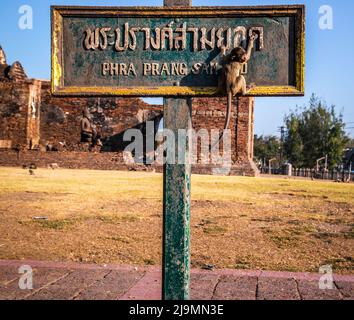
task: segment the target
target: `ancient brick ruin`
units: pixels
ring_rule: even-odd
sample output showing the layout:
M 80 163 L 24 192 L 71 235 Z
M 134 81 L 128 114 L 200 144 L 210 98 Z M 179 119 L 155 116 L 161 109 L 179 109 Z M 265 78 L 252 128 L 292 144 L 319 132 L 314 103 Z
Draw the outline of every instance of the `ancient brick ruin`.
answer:
M 20 166 L 33 163 L 40 167 L 45 167 L 52 163 L 57 163 L 60 167 L 69 168 L 136 170 L 153 170 L 162 171 L 161 167 L 149 166 L 142 164 L 126 164 L 123 160 L 123 151 L 126 144 L 123 140 L 124 132 L 130 128 L 136 128 L 143 131 L 146 121 L 154 121 L 156 131 L 163 115 L 163 107 L 159 105 L 151 105 L 138 98 L 90 98 L 52 97 L 50 90 L 50 82 L 28 78 L 20 62 L 16 62 L 11 65 L 7 64 L 5 54 L 0 46 L 0 166 Z M 231 125 L 232 131 L 232 175 L 245 175 L 254 176 L 259 172 L 253 162 L 253 136 L 254 98 L 240 98 L 238 104 L 234 106 Z M 193 103 L 193 126 L 196 130 L 201 129 L 222 129 L 225 121 L 226 99 L 222 98 L 194 98 Z M 83 108 L 88 108 L 92 114 L 94 122 L 102 136 L 103 146 L 92 149 L 80 142 L 80 122 Z M 211 165 L 195 164 L 192 172 L 207 174 L 211 173 Z

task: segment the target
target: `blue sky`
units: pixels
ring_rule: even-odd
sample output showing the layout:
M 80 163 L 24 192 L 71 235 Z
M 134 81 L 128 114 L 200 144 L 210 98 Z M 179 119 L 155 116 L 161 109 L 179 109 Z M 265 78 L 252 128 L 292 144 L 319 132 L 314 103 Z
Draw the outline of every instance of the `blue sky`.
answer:
M 306 97 L 276 98 L 256 98 L 255 127 L 256 134 L 277 134 L 278 127 L 282 125 L 284 116 L 287 113 L 297 105 L 303 105 L 307 103 L 311 94 L 315 93 L 329 104 L 335 104 L 338 110 L 342 112 L 348 128 L 354 126 L 354 102 L 350 95 L 354 90 L 354 44 L 352 31 L 354 26 L 354 2 L 349 0 L 280 1 L 272 0 L 268 1 L 250 0 L 193 0 L 193 5 L 210 5 L 214 6 L 231 5 L 301 4 L 306 4 L 307 13 L 306 20 Z M 28 75 L 33 78 L 50 79 L 50 20 L 49 9 L 50 5 L 142 5 L 161 6 L 164 0 L 125 0 L 119 1 L 103 0 L 2 0 L 0 15 L 0 43 L 6 51 L 8 62 L 21 61 Z M 329 5 L 333 8 L 334 18 L 334 30 L 321 30 L 319 26 L 319 8 L 323 5 Z M 21 30 L 18 26 L 20 15 L 18 11 L 21 5 L 30 5 L 33 9 L 33 30 Z M 348 129 L 348 133 L 354 137 L 354 129 Z

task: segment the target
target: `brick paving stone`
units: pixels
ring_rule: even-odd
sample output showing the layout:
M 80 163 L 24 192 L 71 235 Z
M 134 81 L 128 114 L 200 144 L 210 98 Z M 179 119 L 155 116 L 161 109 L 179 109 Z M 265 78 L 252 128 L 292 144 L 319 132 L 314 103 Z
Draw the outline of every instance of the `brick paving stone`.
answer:
M 354 300 L 354 282 L 335 281 L 335 283 L 342 295 L 344 300 Z
M 161 300 L 161 269 L 157 267 L 106 265 L 36 261 L 12 261 L 0 260 L 0 300 L 31 299 L 58 300 L 72 299 L 89 300 L 109 300 L 113 299 L 132 300 Z M 319 274 L 257 271 L 227 270 L 229 269 L 209 271 L 193 269 L 191 273 L 191 300 L 253 300 L 257 299 L 264 300 L 290 300 L 294 299 L 315 300 L 354 300 L 354 275 L 343 276 L 334 274 L 335 286 L 333 290 L 319 290 Z M 18 286 L 19 277 L 18 268 L 26 264 L 33 267 L 33 290 L 20 290 Z
M 109 270 L 75 270 L 67 276 L 52 284 L 42 289 L 29 297 L 27 298 L 30 300 L 69 300 L 75 298 L 82 291 L 90 286 L 102 278 L 109 273 Z
M 191 276 L 191 289 L 190 298 L 193 300 L 211 300 L 213 296 L 214 290 L 215 289 L 218 282 L 219 276 L 215 274 L 211 273 L 210 274 L 202 273 L 192 273 Z
M 0 288 L 0 299 L 9 300 L 21 300 L 33 294 L 42 288 L 46 285 L 58 280 L 68 274 L 71 271 L 67 270 L 53 269 L 44 268 L 42 269 L 33 269 L 33 280 L 32 284 L 34 289 L 27 290 L 23 290 L 19 288 L 19 284 L 18 280 L 14 281 L 7 285 Z
M 145 272 L 131 271 L 122 271 L 112 270 L 109 274 L 105 276 L 102 280 L 98 281 L 84 291 L 76 297 L 76 300 L 117 300 L 122 296 L 141 279 Z
M 242 277 L 222 276 L 217 286 L 212 300 L 256 300 L 257 277 L 252 277 L 246 276 Z
M 0 285 L 0 300 L 12 300 L 13 295 L 14 297 L 14 291 L 15 293 L 18 289 L 18 284 L 17 282 L 13 282 L 10 284 L 4 285 Z
M 318 281 L 314 281 L 298 280 L 298 289 L 302 300 L 342 300 L 342 296 L 337 288 L 334 286 L 332 290 L 321 290 L 319 287 L 319 283 Z
M 138 281 L 136 285 L 123 295 L 119 300 L 161 300 L 162 292 L 162 286 L 161 282 L 162 272 L 148 272 Z
M 0 275 L 0 300 L 8 300 L 15 295 L 13 294 L 18 288 L 18 279 L 20 278 L 21 274 L 19 274 L 17 266 L 1 266 L 0 269 L 1 270 Z
M 17 280 L 20 276 L 20 275 L 18 271 L 18 267 L 14 266 L 1 266 L 0 269 L 1 269 L 0 276 L 0 286 L 5 285 L 6 285 L 11 282 Z
M 301 300 L 297 289 L 297 284 L 295 280 L 296 279 L 276 278 L 260 277 L 258 281 L 257 300 Z

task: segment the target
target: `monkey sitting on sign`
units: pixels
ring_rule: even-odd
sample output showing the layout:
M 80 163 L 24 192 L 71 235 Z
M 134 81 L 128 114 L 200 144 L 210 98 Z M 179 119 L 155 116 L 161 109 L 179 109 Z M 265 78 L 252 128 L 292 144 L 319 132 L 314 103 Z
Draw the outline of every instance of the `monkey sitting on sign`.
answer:
M 238 94 L 244 95 L 248 93 L 246 86 L 246 81 L 244 77 L 241 73 L 243 69 L 245 64 L 250 60 L 252 51 L 254 47 L 254 43 L 258 36 L 255 32 L 250 37 L 248 45 L 247 51 L 241 47 L 237 47 L 232 50 L 230 54 L 226 55 L 226 48 L 224 47 L 221 48 L 222 60 L 222 71 L 221 76 L 219 80 L 219 91 L 226 93 L 232 97 Z
M 232 98 L 238 94 L 246 95 L 253 86 L 247 89 L 246 81 L 244 77 L 241 73 L 243 69 L 245 64 L 250 60 L 252 51 L 254 47 L 254 43 L 258 36 L 255 32 L 250 37 L 248 45 L 247 51 L 241 47 L 237 47 L 232 50 L 227 56 L 225 47 L 221 47 L 222 61 L 222 71 L 220 76 L 218 85 L 219 89 L 219 92 L 227 94 L 227 116 L 225 121 L 224 132 L 229 126 L 231 116 L 232 102 Z M 223 135 L 222 133 L 218 141 L 222 139 Z

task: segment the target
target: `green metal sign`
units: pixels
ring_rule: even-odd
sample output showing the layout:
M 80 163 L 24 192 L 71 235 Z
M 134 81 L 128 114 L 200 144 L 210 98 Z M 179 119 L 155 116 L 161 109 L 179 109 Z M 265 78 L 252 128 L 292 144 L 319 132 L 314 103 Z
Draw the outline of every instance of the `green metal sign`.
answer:
M 60 95 L 108 95 L 131 96 L 211 96 L 218 95 L 218 81 L 220 69 L 220 53 L 222 48 L 229 50 L 240 46 L 246 48 L 250 37 L 254 32 L 258 35 L 251 59 L 242 72 L 249 83 L 254 86 L 249 94 L 254 96 L 271 95 L 302 95 L 304 90 L 304 6 L 279 6 L 261 7 L 130 7 L 113 8 L 91 7 L 52 7 L 52 67 L 53 93 Z

